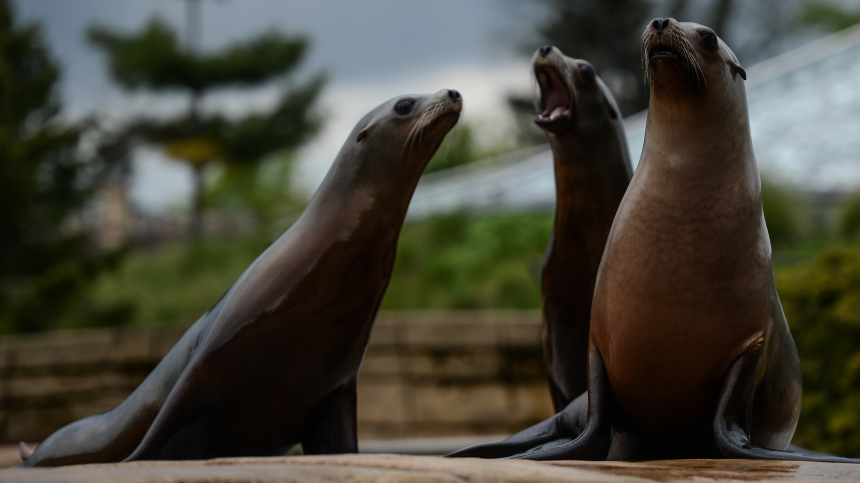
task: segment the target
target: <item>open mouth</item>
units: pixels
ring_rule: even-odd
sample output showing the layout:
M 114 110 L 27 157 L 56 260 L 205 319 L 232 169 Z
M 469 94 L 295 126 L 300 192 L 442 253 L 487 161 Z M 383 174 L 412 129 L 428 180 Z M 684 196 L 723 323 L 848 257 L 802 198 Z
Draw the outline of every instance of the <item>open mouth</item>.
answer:
M 542 112 L 537 114 L 534 119 L 537 124 L 549 124 L 564 120 L 570 119 L 571 96 L 567 87 L 562 81 L 556 70 L 551 67 L 542 67 L 537 70 L 536 75 L 541 91 L 541 106 Z
M 659 59 L 666 59 L 673 60 L 687 66 L 687 63 L 683 56 L 680 55 L 669 47 L 665 45 L 656 45 L 649 53 L 649 60 L 652 61 Z

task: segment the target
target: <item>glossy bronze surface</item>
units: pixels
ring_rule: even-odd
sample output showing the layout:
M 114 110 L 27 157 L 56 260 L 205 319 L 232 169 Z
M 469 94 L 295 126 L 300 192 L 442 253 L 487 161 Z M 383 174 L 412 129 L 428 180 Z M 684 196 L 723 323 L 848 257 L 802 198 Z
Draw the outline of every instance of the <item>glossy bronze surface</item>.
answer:
M 651 90 L 644 146 L 640 163 L 616 215 L 600 267 L 592 309 L 587 405 L 580 398 L 552 418 L 509 439 L 523 444 L 492 455 L 534 459 L 605 459 L 712 458 L 719 457 L 840 462 L 860 462 L 831 456 L 787 451 L 800 413 L 801 389 L 799 361 L 773 281 L 770 244 L 762 213 L 760 182 L 750 134 L 743 71 L 732 51 L 707 27 L 662 18 L 645 29 L 642 52 Z M 484 445 L 459 451 L 454 456 L 482 455 L 496 448 Z M 612 442 L 606 445 L 606 420 L 614 430 Z M 520 450 L 530 438 L 536 447 Z
M 459 117 L 463 101 L 458 92 L 445 90 L 432 95 L 399 97 L 386 102 L 364 117 L 351 133 L 318 191 L 296 223 L 253 262 L 219 301 L 195 323 L 133 394 L 113 410 L 72 423 L 53 434 L 22 464 L 26 466 L 54 466 L 85 463 L 159 459 L 197 459 L 224 456 L 282 455 L 299 442 L 306 453 L 357 452 L 355 381 L 378 306 L 388 284 L 394 261 L 398 237 L 412 193 L 425 166 Z
M 542 112 L 535 116 L 535 123 L 544 130 L 553 153 L 557 203 L 553 230 L 547 249 L 542 275 L 543 342 L 545 362 L 555 411 L 559 412 L 586 389 L 586 380 L 591 306 L 597 272 L 614 216 L 627 188 L 632 172 L 622 119 L 613 96 L 587 61 L 566 57 L 557 47 L 543 46 L 533 56 L 533 69 L 541 91 L 540 107 Z

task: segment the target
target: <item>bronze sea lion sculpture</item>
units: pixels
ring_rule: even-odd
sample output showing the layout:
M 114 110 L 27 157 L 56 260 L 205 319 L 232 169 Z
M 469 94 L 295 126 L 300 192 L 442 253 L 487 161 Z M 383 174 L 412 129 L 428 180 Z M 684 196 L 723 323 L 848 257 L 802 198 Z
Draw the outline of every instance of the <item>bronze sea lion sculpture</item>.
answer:
M 567 57 L 555 46 L 542 46 L 533 56 L 533 68 L 541 93 L 540 102 L 542 111 L 533 120 L 544 131 L 553 153 L 557 203 L 553 229 L 547 249 L 542 274 L 543 341 L 545 365 L 555 411 L 561 411 L 574 399 L 586 390 L 586 383 L 591 305 L 597 272 L 614 216 L 629 183 L 632 171 L 623 123 L 615 99 L 588 61 Z
M 433 95 L 401 96 L 384 103 L 365 116 L 352 131 L 318 191 L 295 224 L 254 261 L 210 311 L 201 316 L 133 394 L 113 410 L 66 425 L 47 439 L 21 465 L 46 466 L 156 459 L 199 459 L 223 456 L 282 455 L 299 442 L 308 454 L 356 452 L 356 379 L 375 316 L 392 272 L 398 238 L 413 191 L 423 170 L 461 114 L 462 98 L 455 90 L 442 90 Z
M 458 450 L 453 456 L 508 457 L 542 460 L 567 459 L 741 458 L 859 463 L 848 458 L 787 452 L 800 412 L 801 384 L 798 356 L 774 286 L 769 238 L 762 213 L 760 181 L 751 140 L 744 83 L 746 75 L 732 51 L 707 26 L 655 18 L 644 32 L 642 53 L 651 91 L 643 155 L 614 221 L 598 275 L 592 309 L 587 391 L 556 416 L 499 443 Z

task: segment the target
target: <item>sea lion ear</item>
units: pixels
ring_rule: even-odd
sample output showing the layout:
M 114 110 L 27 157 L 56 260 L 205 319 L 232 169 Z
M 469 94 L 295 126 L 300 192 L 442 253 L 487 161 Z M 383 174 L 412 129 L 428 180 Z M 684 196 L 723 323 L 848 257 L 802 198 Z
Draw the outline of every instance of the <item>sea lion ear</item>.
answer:
M 732 71 L 732 75 L 733 79 L 736 74 L 740 74 L 743 80 L 747 80 L 747 76 L 745 71 L 738 63 L 734 62 L 729 62 L 729 65 Z
M 361 130 L 357 137 L 356 141 L 357 143 L 361 143 L 370 133 L 373 129 L 373 126 L 368 126 Z
M 614 120 L 618 119 L 618 113 L 611 103 L 608 100 L 604 99 L 605 105 L 609 113 L 610 117 Z

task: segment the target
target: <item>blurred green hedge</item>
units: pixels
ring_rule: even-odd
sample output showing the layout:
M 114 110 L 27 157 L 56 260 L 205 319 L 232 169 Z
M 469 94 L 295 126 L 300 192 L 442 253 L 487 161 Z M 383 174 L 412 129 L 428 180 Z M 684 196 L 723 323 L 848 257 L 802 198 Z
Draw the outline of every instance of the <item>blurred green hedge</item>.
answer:
M 439 216 L 406 225 L 402 230 L 394 272 L 382 305 L 383 309 L 427 309 L 540 308 L 540 271 L 554 216 L 549 213 L 496 214 L 477 217 L 460 213 Z
M 799 352 L 802 366 L 804 391 L 801 417 L 794 442 L 811 449 L 847 456 L 860 457 L 860 248 L 856 247 L 834 247 L 826 250 L 810 262 L 777 270 L 776 282 L 787 319 Z

